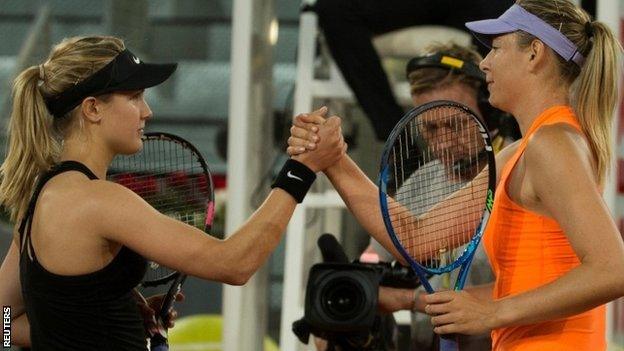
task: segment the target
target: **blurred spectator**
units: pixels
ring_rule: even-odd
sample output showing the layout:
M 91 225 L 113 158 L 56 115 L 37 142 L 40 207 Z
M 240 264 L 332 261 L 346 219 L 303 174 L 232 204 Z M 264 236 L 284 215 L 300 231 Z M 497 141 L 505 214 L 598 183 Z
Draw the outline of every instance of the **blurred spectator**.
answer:
M 326 41 L 333 58 L 371 123 L 379 140 L 385 140 L 404 112 L 397 102 L 390 87 L 386 74 L 382 68 L 379 57 L 372 44 L 371 37 L 406 27 L 421 25 L 442 25 L 465 30 L 464 22 L 474 20 L 497 17 L 513 4 L 513 0 L 385 0 L 317 0 L 314 9 L 318 15 L 320 27 L 324 33 Z M 485 47 L 480 47 L 481 54 L 485 53 Z

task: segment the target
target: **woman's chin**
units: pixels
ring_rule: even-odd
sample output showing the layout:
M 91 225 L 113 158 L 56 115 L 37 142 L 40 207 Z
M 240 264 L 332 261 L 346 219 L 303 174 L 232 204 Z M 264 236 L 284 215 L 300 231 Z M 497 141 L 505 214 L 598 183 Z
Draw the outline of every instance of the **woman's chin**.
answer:
M 119 149 L 117 153 L 117 154 L 124 155 L 132 155 L 139 152 L 143 149 L 143 145 L 142 141 L 139 141 L 136 145 L 128 146 Z

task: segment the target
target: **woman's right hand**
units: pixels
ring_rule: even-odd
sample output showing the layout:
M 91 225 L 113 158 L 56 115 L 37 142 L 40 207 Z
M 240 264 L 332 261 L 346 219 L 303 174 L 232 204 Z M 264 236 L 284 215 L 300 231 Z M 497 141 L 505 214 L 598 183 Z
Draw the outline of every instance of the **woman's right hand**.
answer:
M 346 152 L 347 146 L 344 141 L 341 129 L 341 120 L 336 115 L 325 120 L 323 116 L 326 112 L 326 108 L 323 108 L 308 115 L 304 118 L 299 116 L 295 120 L 300 119 L 305 123 L 308 128 L 307 137 L 318 142 L 307 142 L 310 151 L 298 154 L 291 154 L 293 159 L 302 163 L 315 172 L 322 171 L 336 163 Z M 289 137 L 289 145 L 296 140 L 305 138 L 306 135 L 297 132 L 297 128 L 304 129 L 295 125 L 292 129 L 296 134 Z M 314 127 L 318 128 L 318 133 L 313 132 Z M 309 121 L 323 122 L 318 124 Z M 288 149 L 293 149 L 290 145 Z
M 318 134 L 319 126 L 324 124 L 327 120 L 324 116 L 327 111 L 326 107 L 322 107 L 322 108 L 311 113 L 301 114 L 297 115 L 293 120 L 293 124 L 290 130 L 290 136 L 288 139 L 288 144 L 287 153 L 291 156 L 299 155 L 308 151 L 315 150 L 320 139 Z

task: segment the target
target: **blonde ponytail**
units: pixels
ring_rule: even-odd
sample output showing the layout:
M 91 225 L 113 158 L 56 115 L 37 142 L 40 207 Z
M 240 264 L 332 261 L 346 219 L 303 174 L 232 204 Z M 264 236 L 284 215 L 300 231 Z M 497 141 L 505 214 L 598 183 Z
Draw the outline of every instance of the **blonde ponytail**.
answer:
M 577 79 L 576 86 L 573 97 L 575 109 L 579 117 L 579 122 L 588 138 L 596 159 L 601 182 L 609 169 L 612 152 L 612 145 L 611 128 L 615 109 L 618 97 L 619 56 L 621 49 L 617 40 L 607 26 L 599 22 L 595 22 L 591 25 L 593 29 L 593 47 L 586 56 L 586 60 Z
M 39 66 L 32 66 L 21 73 L 15 80 L 13 86 L 13 107 L 8 128 L 9 136 L 8 153 L 0 169 L 2 180 L 0 184 L 0 200 L 10 211 L 11 219 L 15 221 L 22 216 L 34 186 L 37 175 L 51 167 L 57 160 L 60 153 L 59 142 L 52 136 L 52 117 L 48 112 L 39 89 Z
M 30 67 L 20 73 L 14 81 L 12 89 L 12 110 L 8 127 L 9 139 L 7 155 L 0 168 L 0 204 L 10 211 L 10 219 L 16 222 L 24 215 L 38 176 L 59 160 L 63 136 L 69 133 L 75 119 L 73 111 L 60 118 L 54 118 L 49 114 L 43 97 L 50 97 L 66 90 L 73 85 L 83 80 L 105 65 L 125 49 L 123 41 L 115 37 L 101 36 L 67 38 L 55 47 L 44 64 Z
M 612 150 L 611 129 L 614 112 L 618 96 L 618 82 L 620 62 L 621 46 L 611 30 L 604 24 L 600 22 L 591 22 L 590 16 L 583 10 L 569 0 L 554 0 L 550 1 L 536 0 L 517 0 L 517 4 L 559 30 L 577 47 L 579 51 L 587 59 L 580 69 L 576 63 L 566 61 L 557 54 L 562 80 L 572 86 L 572 102 L 583 131 L 587 137 L 597 165 L 599 183 L 603 183 L 610 165 Z M 524 47 L 529 45 L 536 37 L 524 32 L 519 32 L 519 46 Z

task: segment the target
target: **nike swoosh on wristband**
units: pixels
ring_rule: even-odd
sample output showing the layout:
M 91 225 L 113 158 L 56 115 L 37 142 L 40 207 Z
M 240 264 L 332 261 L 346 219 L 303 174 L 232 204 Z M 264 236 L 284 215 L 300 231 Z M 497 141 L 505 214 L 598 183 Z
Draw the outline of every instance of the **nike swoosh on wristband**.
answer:
M 292 171 L 288 171 L 286 175 L 287 175 L 287 177 L 298 180 L 302 182 L 303 182 L 303 179 L 297 176 L 292 174 Z

